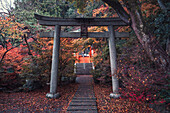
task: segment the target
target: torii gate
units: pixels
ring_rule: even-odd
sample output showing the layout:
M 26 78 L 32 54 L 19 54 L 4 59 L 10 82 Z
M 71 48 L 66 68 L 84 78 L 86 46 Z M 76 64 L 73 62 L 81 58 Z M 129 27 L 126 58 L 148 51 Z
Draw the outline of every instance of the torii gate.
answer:
M 55 28 L 54 32 L 46 33 L 40 33 L 41 37 L 54 37 L 53 47 L 52 62 L 51 74 L 50 89 L 50 93 L 48 93 L 47 92 L 46 97 L 51 98 L 59 98 L 59 93 L 57 93 L 57 85 L 58 65 L 59 55 L 60 41 L 60 37 L 67 38 L 67 37 L 71 38 L 82 37 L 104 38 L 108 38 L 109 39 L 109 43 L 110 63 L 111 67 L 112 85 L 113 93 L 110 94 L 110 97 L 116 98 L 120 97 L 120 95 L 118 91 L 119 86 L 118 79 L 116 73 L 117 68 L 116 59 L 115 36 L 116 37 L 129 37 L 129 35 L 130 34 L 122 32 L 124 33 L 116 32 L 114 30 L 114 26 L 127 26 L 127 24 L 123 22 L 120 18 L 76 18 L 72 19 L 70 18 L 64 19 L 60 18 L 43 16 L 35 14 L 35 17 L 38 21 L 40 25 L 51 26 L 55 26 Z M 71 32 L 61 32 L 60 34 L 60 30 L 61 26 L 81 26 L 81 29 L 85 30 L 85 32 L 82 31 L 77 33 Z M 109 30 L 109 32 L 97 32 L 99 33 L 94 32 L 88 33 L 87 31 L 87 27 L 89 26 L 108 26 Z

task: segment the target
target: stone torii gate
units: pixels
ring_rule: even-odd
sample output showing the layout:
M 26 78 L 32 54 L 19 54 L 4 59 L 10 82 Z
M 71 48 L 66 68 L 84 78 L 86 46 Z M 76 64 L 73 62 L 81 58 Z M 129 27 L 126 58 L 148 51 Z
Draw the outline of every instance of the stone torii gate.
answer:
M 51 26 L 55 26 L 55 28 L 54 32 L 46 33 L 40 33 L 40 36 L 43 37 L 54 37 L 53 47 L 52 62 L 51 74 L 50 89 L 50 93 L 48 93 L 47 92 L 46 97 L 51 98 L 59 98 L 59 94 L 57 91 L 57 85 L 58 65 L 59 55 L 60 41 L 60 37 L 65 38 L 69 37 L 70 38 L 86 37 L 86 38 L 90 37 L 97 38 L 108 38 L 109 40 L 109 45 L 110 61 L 111 69 L 112 83 L 112 87 L 113 91 L 110 95 L 110 97 L 116 98 L 120 97 L 120 95 L 118 91 L 119 86 L 118 79 L 116 73 L 117 68 L 116 59 L 116 58 L 115 37 L 129 37 L 129 34 L 124 32 L 120 33 L 121 32 L 115 32 L 114 30 L 114 26 L 127 26 L 127 24 L 123 22 L 120 18 L 72 18 L 74 19 L 69 18 L 65 19 L 61 18 L 51 17 L 43 16 L 35 14 L 35 17 L 38 21 L 40 25 Z M 88 33 L 87 28 L 89 26 L 108 26 L 109 30 L 109 32 L 97 32 L 99 33 L 93 32 Z M 81 26 L 81 32 L 60 32 L 61 28 L 61 26 Z M 84 31 L 85 29 L 85 33 Z

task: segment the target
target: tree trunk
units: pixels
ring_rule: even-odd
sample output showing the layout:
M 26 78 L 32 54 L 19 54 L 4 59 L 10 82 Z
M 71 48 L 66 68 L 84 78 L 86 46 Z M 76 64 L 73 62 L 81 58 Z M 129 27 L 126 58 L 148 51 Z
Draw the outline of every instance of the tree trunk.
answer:
M 128 10 L 130 16 L 130 27 L 133 29 L 139 41 L 148 55 L 154 63 L 166 71 L 170 71 L 170 64 L 169 65 L 170 58 L 166 52 L 166 51 L 161 48 L 158 41 L 156 41 L 154 35 L 149 32 L 149 29 L 146 27 L 146 23 L 144 21 L 142 15 L 140 7 L 136 0 L 129 0 L 128 2 L 127 0 L 124 0 L 124 2 Z M 110 2 L 110 0 L 102 0 L 115 9 L 116 12 L 119 13 L 119 12 L 124 12 L 124 11 L 117 11 L 117 10 L 122 10 L 122 6 L 118 5 L 117 6 L 121 7 L 121 8 L 118 9 L 115 9 L 115 8 L 118 8 L 118 7 L 115 7 L 116 4 L 121 4 L 117 0 L 112 0 L 112 2 Z M 122 16 L 119 17 L 123 20 L 125 20 L 124 18 L 126 17 L 122 15 Z M 123 16 L 124 18 L 122 19 L 121 17 Z M 129 19 L 126 19 L 126 20 L 129 20 Z M 119 15 L 121 15 L 120 13 Z
M 158 41 L 157 41 L 153 35 L 153 34 L 150 33 L 148 28 L 145 26 L 145 22 L 144 22 L 140 8 L 136 1 L 137 0 L 130 0 L 133 1 L 126 4 L 128 8 L 131 20 L 131 26 L 135 33 L 138 39 L 142 45 L 148 55 L 151 59 L 151 60 L 155 62 L 155 64 L 159 65 L 161 67 L 165 70 L 166 70 L 166 71 L 170 69 L 169 61 L 170 59 L 168 56 L 168 55 L 164 49 L 160 46 Z

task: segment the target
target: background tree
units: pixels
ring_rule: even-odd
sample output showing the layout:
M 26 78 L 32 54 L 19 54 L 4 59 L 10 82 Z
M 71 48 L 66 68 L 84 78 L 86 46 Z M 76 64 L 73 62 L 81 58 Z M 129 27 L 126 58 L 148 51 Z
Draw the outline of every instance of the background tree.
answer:
M 8 52 L 13 49 L 19 47 L 22 43 L 23 40 L 22 39 L 24 35 L 27 31 L 28 30 L 23 30 L 24 26 L 24 25 L 14 21 L 15 17 L 9 18 L 11 17 L 0 17 L 0 21 L 1 19 L 0 24 L 0 46 L 4 48 L 3 49 L 5 50 L 4 54 L 2 51 L 1 55 L 2 54 L 0 61 L 0 65 L 3 61 L 3 60 Z

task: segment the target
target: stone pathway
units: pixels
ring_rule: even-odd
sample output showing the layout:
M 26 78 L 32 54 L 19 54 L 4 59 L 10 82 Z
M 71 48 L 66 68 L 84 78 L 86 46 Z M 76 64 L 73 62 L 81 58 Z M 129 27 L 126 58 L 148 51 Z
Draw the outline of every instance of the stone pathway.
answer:
M 75 95 L 70 103 L 68 108 L 67 111 L 67 112 L 72 113 L 97 113 L 96 99 L 93 88 L 92 83 L 93 85 L 93 79 L 91 75 L 79 75 L 76 79 L 76 80 L 79 84 L 79 87 L 76 93 L 75 94 Z

